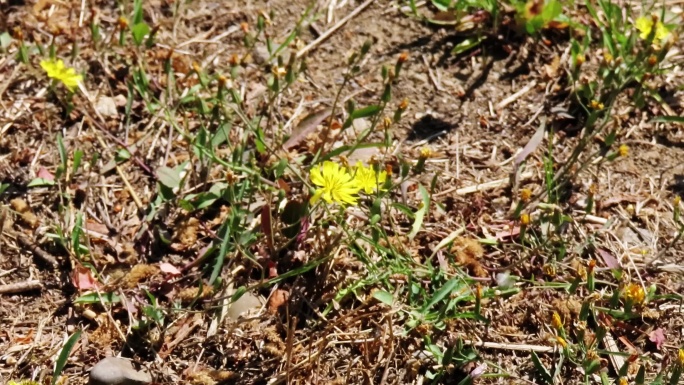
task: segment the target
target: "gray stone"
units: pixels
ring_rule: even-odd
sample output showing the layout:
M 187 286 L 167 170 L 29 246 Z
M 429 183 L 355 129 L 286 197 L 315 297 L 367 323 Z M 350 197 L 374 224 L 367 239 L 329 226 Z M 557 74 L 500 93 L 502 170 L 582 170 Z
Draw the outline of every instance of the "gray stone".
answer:
M 152 382 L 150 374 L 142 371 L 138 371 L 134 369 L 130 361 L 122 358 L 112 357 L 107 357 L 96 364 L 91 370 L 88 385 L 143 385 Z

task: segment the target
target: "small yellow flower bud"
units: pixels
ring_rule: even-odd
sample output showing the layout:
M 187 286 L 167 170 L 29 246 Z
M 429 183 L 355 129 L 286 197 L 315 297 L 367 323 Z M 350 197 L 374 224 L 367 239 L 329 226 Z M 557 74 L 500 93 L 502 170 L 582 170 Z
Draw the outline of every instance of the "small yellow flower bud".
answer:
M 118 27 L 121 30 L 123 30 L 127 28 L 129 24 L 129 23 L 126 17 L 122 16 L 120 16 L 117 21 Z
M 401 102 L 398 109 L 405 110 L 407 109 L 409 105 L 409 101 L 408 98 L 404 98 Z
M 521 201 L 526 203 L 527 202 L 531 199 L 532 193 L 531 189 L 525 188 L 520 191 L 520 199 Z
M 629 147 L 625 144 L 623 144 L 619 146 L 618 150 L 618 154 L 622 157 L 627 157 L 629 153 Z
M 530 218 L 529 214 L 525 213 L 522 213 L 520 217 L 520 221 L 521 225 L 526 226 L 530 224 Z
M 594 100 L 593 99 L 590 103 L 590 107 L 595 110 L 599 111 L 604 109 L 604 104 L 598 101 Z
M 564 348 L 568 347 L 567 346 L 567 342 L 562 337 L 558 336 L 557 335 L 556 339 L 558 343 L 559 344 Z
M 554 311 L 553 315 L 552 316 L 551 324 L 554 329 L 559 330 L 563 328 L 563 323 L 558 313 Z

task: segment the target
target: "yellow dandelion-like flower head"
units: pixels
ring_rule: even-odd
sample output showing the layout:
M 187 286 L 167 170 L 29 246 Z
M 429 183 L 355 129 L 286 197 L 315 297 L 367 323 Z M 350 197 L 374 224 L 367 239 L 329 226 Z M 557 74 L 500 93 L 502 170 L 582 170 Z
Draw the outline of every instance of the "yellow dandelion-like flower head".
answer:
M 645 291 L 641 286 L 637 284 L 631 283 L 625 289 L 623 293 L 624 299 L 636 305 L 644 303 L 645 298 Z
M 372 166 L 366 167 L 359 161 L 355 167 L 355 171 L 354 178 L 358 187 L 367 194 L 371 194 L 383 185 L 387 179 L 387 175 L 386 171 L 376 172 Z
M 635 27 L 640 33 L 640 38 L 646 41 L 655 27 L 654 42 L 660 41 L 668 37 L 669 33 L 668 29 L 660 20 L 654 21 L 654 17 L 643 16 L 638 18 L 635 22 Z
M 46 71 L 48 77 L 54 79 L 61 81 L 69 90 L 73 91 L 83 79 L 82 75 L 76 73 L 75 68 L 66 67 L 61 59 L 59 60 L 44 60 L 40 62 L 41 67 Z
M 678 362 L 680 366 L 684 367 L 684 348 L 680 348 L 678 351 Z
M 329 204 L 336 203 L 343 205 L 347 204 L 356 205 L 360 188 L 355 179 L 347 170 L 336 163 L 329 161 L 325 161 L 322 166 L 317 166 L 311 169 L 310 175 L 312 183 L 318 187 L 311 199 L 311 203 L 314 204 L 322 198 Z

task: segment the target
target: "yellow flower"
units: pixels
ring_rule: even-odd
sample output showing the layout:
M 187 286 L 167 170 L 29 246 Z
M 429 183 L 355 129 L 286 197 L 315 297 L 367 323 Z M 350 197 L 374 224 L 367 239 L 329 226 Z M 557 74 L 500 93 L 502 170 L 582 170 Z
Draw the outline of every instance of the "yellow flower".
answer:
M 520 192 L 520 200 L 523 202 L 527 202 L 531 199 L 532 193 L 532 191 L 531 190 L 527 188 L 523 188 Z
M 559 330 L 563 328 L 563 323 L 561 319 L 559 314 L 556 312 L 554 312 L 552 316 L 552 320 L 551 323 L 554 329 L 555 329 Z
M 530 224 L 530 218 L 529 214 L 525 213 L 523 213 L 520 215 L 520 219 L 521 225 L 526 226 Z
M 648 39 L 649 35 L 651 34 L 654 27 L 654 17 L 644 17 L 646 16 L 636 19 L 635 26 L 640 33 L 640 38 L 644 40 Z M 655 26 L 654 43 L 664 39 L 669 35 L 669 31 L 661 21 L 655 21 Z
M 321 197 L 328 203 L 350 204 L 356 205 L 360 188 L 357 184 L 356 180 L 343 168 L 339 164 L 329 161 L 325 161 L 322 166 L 313 168 L 310 173 L 311 180 L 314 185 L 319 186 L 315 192 L 311 199 L 311 203 L 314 204 L 319 201 Z
M 34 381 L 28 380 L 14 381 L 10 380 L 8 384 L 9 385 L 39 385 L 39 383 Z
M 557 335 L 556 339 L 558 343 L 559 344 L 564 348 L 568 347 L 567 346 L 567 342 L 562 337 L 558 336 Z
M 377 172 L 371 167 L 373 166 L 366 167 L 359 161 L 356 165 L 356 170 L 354 178 L 359 189 L 363 191 L 367 194 L 371 194 L 378 189 L 378 187 L 383 185 L 387 179 L 387 175 L 386 171 Z
M 44 60 L 40 62 L 41 67 L 46 71 L 48 77 L 61 81 L 69 90 L 73 91 L 78 85 L 83 78 L 80 74 L 77 74 L 74 68 L 65 67 L 64 63 L 61 59 L 56 61 L 51 59 L 52 60 Z
M 678 362 L 680 366 L 684 367 L 684 348 L 680 348 L 678 351 Z
M 643 303 L 645 299 L 645 294 L 644 290 L 641 286 L 637 284 L 631 283 L 625 289 L 623 293 L 625 300 L 630 302 L 633 304 L 638 305 Z
M 623 144 L 619 146 L 618 150 L 618 154 L 622 157 L 627 157 L 629 153 L 629 147 L 625 144 Z
M 599 111 L 604 109 L 604 104 L 600 102 L 595 100 L 591 100 L 590 105 L 591 108 L 595 110 L 599 110 Z

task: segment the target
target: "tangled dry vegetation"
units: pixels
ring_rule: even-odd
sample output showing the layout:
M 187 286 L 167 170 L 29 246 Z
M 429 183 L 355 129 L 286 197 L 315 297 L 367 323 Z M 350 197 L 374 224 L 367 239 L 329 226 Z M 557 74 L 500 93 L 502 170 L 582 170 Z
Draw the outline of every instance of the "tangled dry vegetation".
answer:
M 152 373 L 155 383 L 228 384 L 332 383 L 395 384 L 450 383 L 676 384 L 684 367 L 683 256 L 681 242 L 682 132 L 681 2 L 651 5 L 627 1 L 426 1 L 281 0 L 195 1 L 0 0 L 0 382 L 85 384 L 89 369 L 103 357 L 122 355 Z

